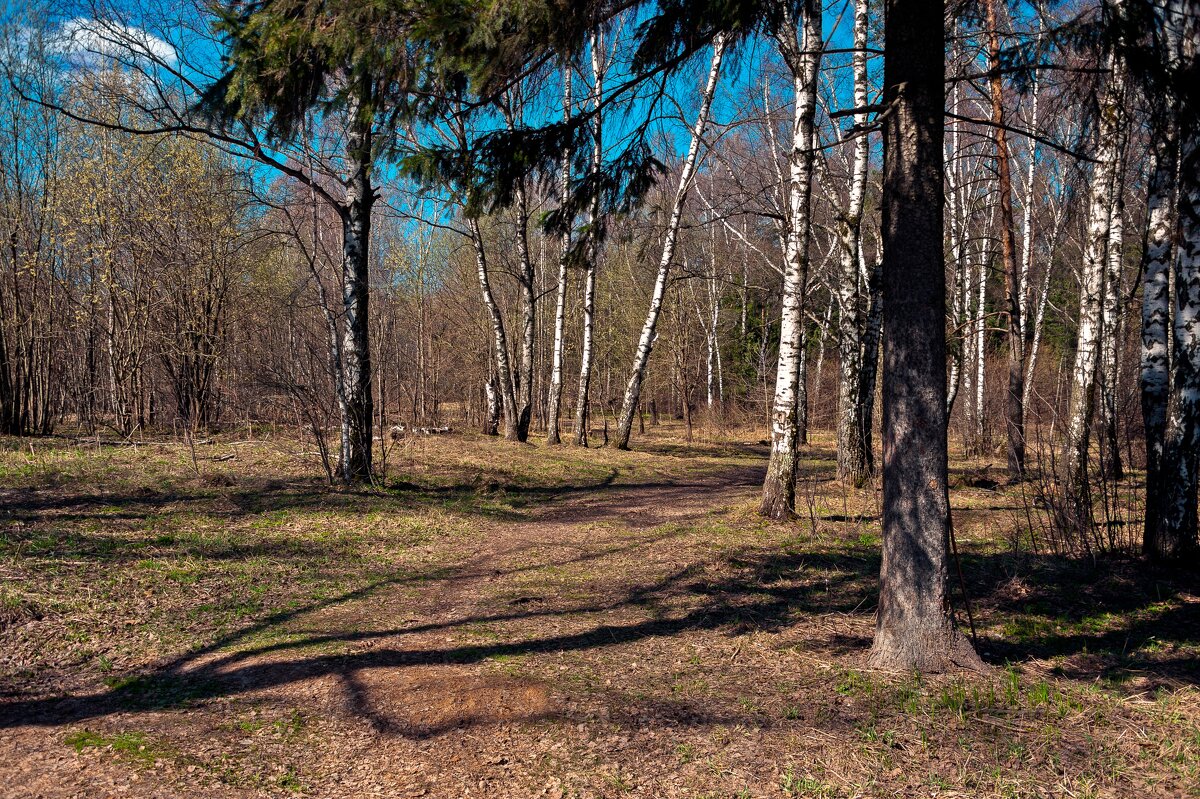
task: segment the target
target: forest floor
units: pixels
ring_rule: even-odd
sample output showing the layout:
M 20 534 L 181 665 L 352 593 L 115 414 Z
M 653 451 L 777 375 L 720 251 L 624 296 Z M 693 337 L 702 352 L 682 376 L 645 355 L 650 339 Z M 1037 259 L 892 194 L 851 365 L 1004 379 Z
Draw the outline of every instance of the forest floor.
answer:
M 768 524 L 754 514 L 767 449 L 756 441 L 716 440 L 686 445 L 665 426 L 635 440 L 636 452 L 516 444 L 469 435 L 426 438 L 395 447 L 378 487 L 352 491 L 327 488 L 306 442 L 244 431 L 192 446 L 171 442 L 115 446 L 62 439 L 0 440 L 0 795 L 6 797 L 204 797 L 297 795 L 320 797 L 1065 797 L 1200 796 L 1200 576 L 1151 569 L 1135 559 L 1076 560 L 1034 553 L 1014 535 L 1028 507 L 1023 490 L 989 486 L 976 463 L 953 462 L 956 535 L 981 649 L 991 674 L 926 677 L 868 672 L 862 665 L 871 639 L 879 562 L 878 489 L 849 490 L 835 480 L 831 437 L 822 431 L 804 454 L 799 520 Z

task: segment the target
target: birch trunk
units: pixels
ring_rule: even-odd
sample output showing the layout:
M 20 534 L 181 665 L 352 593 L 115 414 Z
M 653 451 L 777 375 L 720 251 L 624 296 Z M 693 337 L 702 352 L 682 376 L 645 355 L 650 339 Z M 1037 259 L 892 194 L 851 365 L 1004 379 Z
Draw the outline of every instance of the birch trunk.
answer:
M 791 151 L 789 157 L 789 194 L 780 342 L 772 416 L 771 452 L 764 484 L 760 513 L 774 519 L 786 519 L 794 507 L 799 427 L 797 408 L 803 341 L 803 318 L 804 293 L 807 280 L 809 234 L 811 222 L 809 208 L 813 175 L 816 95 L 822 48 L 821 0 L 805 0 L 803 11 L 803 41 L 797 41 L 795 23 L 785 14 L 783 27 L 775 35 L 781 53 L 793 77 L 795 100 Z
M 502 315 L 491 288 L 486 252 L 481 230 L 477 220 L 471 219 L 468 224 L 476 259 L 477 274 L 485 307 L 489 315 L 493 336 L 493 353 L 495 361 L 499 397 L 505 423 L 505 437 L 510 440 L 516 440 L 518 423 L 512 373 L 506 332 Z
M 1104 444 L 1102 451 L 1104 473 L 1115 480 L 1121 480 L 1124 473 L 1119 446 L 1116 399 L 1117 395 L 1121 304 L 1122 300 L 1123 222 L 1124 204 L 1122 198 L 1122 182 L 1119 177 L 1113 190 L 1114 197 L 1105 262 L 1105 278 L 1102 305 L 1102 326 L 1101 359 L 1099 375 L 1101 422 Z
M 683 210 L 697 166 L 699 151 L 719 76 L 724 50 L 724 35 L 718 35 L 714 41 L 709 73 L 686 157 L 682 167 L 667 228 L 649 309 L 641 331 L 624 397 L 616 434 L 615 444 L 618 449 L 628 449 L 634 415 L 637 409 L 646 368 L 656 336 L 656 329 L 675 251 Z
M 1159 542 L 1157 514 L 1162 483 L 1163 450 L 1166 430 L 1171 368 L 1170 357 L 1171 313 L 1170 274 L 1172 263 L 1173 214 L 1178 147 L 1173 120 L 1163 125 L 1156 145 L 1148 201 L 1148 217 L 1143 260 L 1143 295 L 1140 378 L 1141 399 L 1146 451 L 1146 506 L 1143 546 L 1146 555 L 1159 556 L 1168 554 Z
M 563 382 L 563 349 L 569 256 L 571 245 L 571 236 L 568 228 L 562 235 L 558 269 L 558 279 L 552 352 L 551 378 L 547 406 L 547 443 L 552 445 L 561 444 L 560 418 Z M 565 207 L 569 201 L 571 152 L 567 147 L 562 154 L 559 191 L 561 207 Z M 563 123 L 570 123 L 572 104 L 572 84 L 570 66 L 563 66 Z
M 574 435 L 574 443 L 578 446 L 588 446 L 588 432 L 590 401 L 590 383 L 593 355 L 594 310 L 595 300 L 595 272 L 599 255 L 599 240 L 600 208 L 598 192 L 592 203 L 587 263 L 585 269 L 583 296 L 583 324 L 581 350 L 581 364 L 578 388 Z M 603 46 L 603 38 L 598 30 L 591 38 L 591 62 L 593 74 L 596 115 L 594 120 L 593 153 L 590 169 L 593 177 L 599 174 L 603 155 L 602 138 L 602 121 L 599 109 L 602 101 L 604 73 L 603 57 L 599 49 Z
M 859 263 L 861 246 L 861 226 L 869 157 L 869 140 L 864 128 L 867 122 L 866 112 L 854 115 L 854 125 L 858 132 L 855 139 L 848 204 L 838 223 L 840 280 L 837 288 L 839 377 L 838 389 L 837 461 L 838 477 L 857 486 L 863 485 L 870 477 L 871 457 L 864 445 L 863 408 L 859 402 L 862 364 Z M 856 0 L 854 9 L 853 46 L 854 108 L 865 108 L 869 101 L 868 90 L 867 53 L 869 13 L 867 0 Z
M 1110 59 L 1111 74 L 1102 94 L 1097 150 L 1089 204 L 1088 227 L 1081 273 L 1080 305 L 1076 351 L 1072 372 L 1072 387 L 1069 405 L 1064 461 L 1067 517 L 1061 521 L 1068 526 L 1079 527 L 1090 525 L 1091 513 L 1087 471 L 1090 437 L 1103 317 L 1101 304 L 1104 287 L 1105 263 L 1118 165 L 1119 139 L 1125 124 L 1125 85 L 1124 66 L 1119 59 Z
M 956 630 L 950 610 L 947 583 L 950 511 L 947 475 L 945 277 L 943 246 L 943 123 L 945 107 L 944 6 L 915 0 L 885 0 L 884 101 L 890 106 L 882 127 L 885 152 L 882 195 L 883 279 L 887 303 L 883 390 L 883 489 L 880 591 L 874 640 L 868 661 L 872 667 L 902 672 L 985 668 L 967 640 Z
M 1175 300 L 1173 329 L 1172 380 L 1159 474 L 1161 484 L 1153 517 L 1156 527 L 1149 539 L 1148 552 L 1157 559 L 1176 559 L 1197 553 L 1197 482 L 1200 453 L 1200 133 L 1192 129 L 1181 135 L 1178 198 L 1178 251 L 1175 257 Z
M 348 182 L 344 204 L 340 210 L 343 230 L 343 249 L 342 264 L 344 332 L 343 338 L 344 370 L 347 434 L 342 455 L 342 473 L 345 481 L 369 480 L 372 474 L 373 420 L 372 372 L 369 348 L 369 248 L 371 213 L 375 195 L 371 180 L 372 146 L 369 124 L 354 122 L 347 144 L 348 159 L 355 165 L 355 171 Z
M 1051 232 L 1045 244 L 1045 269 L 1037 296 L 1036 307 L 1026 368 L 1024 406 L 1028 409 L 1040 348 L 1040 341 L 1044 323 L 1054 260 L 1065 216 L 1066 186 L 1060 190 L 1054 213 L 1054 219 Z
M 536 300 L 536 277 L 535 268 L 529 252 L 528 239 L 528 224 L 529 212 L 523 180 L 516 190 L 516 240 L 520 267 L 519 284 L 521 299 L 522 336 L 521 345 L 521 361 L 514 392 L 516 402 L 514 440 L 521 442 L 527 441 L 532 414 L 535 344 Z

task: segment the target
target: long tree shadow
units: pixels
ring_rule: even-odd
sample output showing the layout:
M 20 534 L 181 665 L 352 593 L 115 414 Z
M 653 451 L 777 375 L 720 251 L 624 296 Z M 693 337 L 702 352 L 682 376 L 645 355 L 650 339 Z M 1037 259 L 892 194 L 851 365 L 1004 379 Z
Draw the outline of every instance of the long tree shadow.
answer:
M 331 607 L 372 601 L 384 591 L 434 581 L 471 587 L 483 578 L 603 559 L 640 550 L 681 533 L 670 531 L 623 540 L 609 547 L 593 547 L 576 556 L 501 569 L 473 560 L 456 566 L 398 573 L 330 598 L 275 614 L 101 692 L 67 698 L 17 698 L 0 703 L 0 727 L 73 723 L 117 712 L 167 709 L 328 676 L 343 681 L 352 711 L 365 717 L 378 716 L 361 684 L 363 671 L 477 664 L 497 658 L 587 651 L 700 631 L 736 636 L 751 631 L 781 631 L 813 615 L 870 615 L 877 601 L 878 552 L 868 545 L 783 552 L 751 547 L 720 557 L 719 562 L 689 565 L 645 584 L 619 586 L 601 601 L 568 602 L 557 598 L 535 607 L 526 602 L 461 617 L 369 631 L 335 631 L 296 635 L 257 646 L 245 646 L 256 634 L 285 630 L 291 621 Z M 1200 577 L 1184 572 L 1153 570 L 1138 562 L 1090 563 L 1046 556 L 964 553 L 963 565 L 981 623 L 991 625 L 980 646 L 991 663 L 1060 659 L 1062 675 L 1079 680 L 1135 669 L 1166 681 L 1200 684 L 1195 652 L 1200 640 Z M 555 618 L 597 622 L 582 630 L 510 640 L 440 646 L 406 639 L 483 624 Z M 512 488 L 514 494 L 551 500 L 620 489 L 643 492 L 658 500 L 714 487 L 712 481 L 619 483 L 616 469 L 598 481 L 549 487 Z M 466 502 L 479 495 L 478 485 L 399 487 L 400 498 L 371 494 L 378 502 L 445 502 L 448 496 Z M 258 513 L 318 501 L 291 484 L 242 513 Z M 865 640 L 836 629 L 820 643 L 837 656 L 852 656 L 867 646 Z M 253 556 L 257 550 L 219 545 L 202 557 L 235 558 Z M 312 491 L 323 502 L 361 503 L 363 495 Z M 734 473 L 734 487 L 748 485 L 762 471 L 749 467 Z M 371 643 L 365 652 L 308 652 L 351 643 Z M 680 707 L 679 716 L 712 720 L 712 714 Z M 303 547 L 281 551 L 306 559 L 319 551 Z M 651 618 L 625 619 L 622 612 L 640 609 Z M 381 731 L 389 731 L 386 715 L 371 721 Z M 415 734 L 435 734 L 441 727 L 429 724 Z M 79 537 L 81 549 L 95 544 Z M 719 576 L 706 577 L 709 565 Z
M 723 630 L 733 636 L 754 629 L 779 630 L 801 612 L 853 612 L 862 605 L 862 584 L 878 566 L 869 558 L 804 553 L 762 558 L 754 555 L 735 564 L 735 574 L 713 582 L 694 566 L 684 567 L 648 585 L 635 586 L 607 602 L 472 615 L 459 619 L 370 632 L 351 632 L 303 637 L 210 658 L 203 657 L 227 649 L 233 642 L 228 637 L 141 675 L 133 676 L 112 689 L 87 696 L 17 700 L 0 704 L 0 727 L 30 724 L 53 725 L 76 722 L 121 711 L 165 709 L 333 675 L 354 683 L 354 674 L 365 670 L 477 664 L 491 659 L 613 647 L 650 638 L 669 637 L 692 631 Z M 581 617 L 608 614 L 623 608 L 657 607 L 671 597 L 690 598 L 692 607 L 684 612 L 633 621 L 600 623 L 580 631 L 531 639 L 439 647 L 401 645 L 404 637 L 500 621 L 516 621 L 548 616 Z M 376 645 L 367 651 L 279 657 L 291 651 L 373 639 Z M 256 628 L 280 625 L 313 607 L 264 619 Z M 363 599 L 383 586 L 375 584 L 337 598 L 339 603 Z M 783 579 L 807 574 L 812 578 Z

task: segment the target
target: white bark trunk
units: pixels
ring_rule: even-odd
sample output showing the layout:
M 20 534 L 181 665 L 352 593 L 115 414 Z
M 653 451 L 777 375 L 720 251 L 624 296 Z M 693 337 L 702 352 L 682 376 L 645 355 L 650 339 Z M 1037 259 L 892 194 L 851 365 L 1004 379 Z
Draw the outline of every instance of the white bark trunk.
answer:
M 803 42 L 797 40 L 795 24 L 785 16 L 784 26 L 775 34 L 778 45 L 793 78 L 795 102 L 789 169 L 786 250 L 779 351 L 772 417 L 771 453 L 764 485 L 761 513 L 775 519 L 785 519 L 794 509 L 799 423 L 797 408 L 803 344 L 803 305 L 807 278 L 809 238 L 811 222 L 809 205 L 811 193 L 814 160 L 816 91 L 822 51 L 821 0 L 807 0 L 804 5 Z
M 547 444 L 561 444 L 560 421 L 563 381 L 563 346 L 565 327 L 568 263 L 571 246 L 570 228 L 562 234 L 559 260 L 552 353 L 551 377 L 547 407 Z M 565 207 L 569 201 L 571 152 L 567 149 L 562 153 L 559 191 L 561 207 Z M 570 121 L 572 112 L 572 91 L 571 70 L 568 64 L 563 67 L 563 117 L 565 123 Z
M 588 446 L 588 429 L 590 413 L 590 381 L 593 357 L 594 312 L 595 304 L 595 276 L 600 249 L 599 232 L 600 218 L 600 200 L 598 192 L 593 200 L 589 223 L 589 237 L 587 263 L 585 269 L 583 297 L 583 321 L 580 376 L 578 386 L 574 436 L 576 446 Z M 603 156 L 602 121 L 600 106 L 602 102 L 605 71 L 604 59 L 601 50 L 604 44 L 602 35 L 597 31 L 591 36 L 591 62 L 594 85 L 593 89 L 595 109 L 592 159 L 590 169 L 593 177 L 599 174 Z
M 859 278 L 859 259 L 861 247 L 861 227 L 869 158 L 869 139 L 864 129 L 868 115 L 864 112 L 854 115 L 854 125 L 858 132 L 854 141 L 848 202 L 838 224 L 839 244 L 839 280 L 836 296 L 839 310 L 838 341 L 839 367 L 838 396 L 837 457 L 838 477 L 860 486 L 868 477 L 869 456 L 864 450 L 863 409 L 859 402 L 862 365 L 861 360 L 862 296 L 865 286 Z M 867 61 L 869 10 L 867 0 L 855 0 L 853 33 L 855 50 L 852 62 L 854 81 L 853 101 L 855 108 L 865 108 L 869 101 Z
M 1066 489 L 1069 493 L 1068 518 L 1062 522 L 1075 527 L 1090 524 L 1090 494 L 1087 477 L 1088 453 L 1103 319 L 1101 306 L 1104 287 L 1105 263 L 1119 158 L 1119 138 L 1126 124 L 1124 107 L 1125 93 L 1124 65 L 1118 60 L 1110 59 L 1111 74 L 1102 94 L 1096 156 L 1088 215 L 1088 227 L 1081 272 L 1080 305 L 1076 351 L 1072 372 L 1072 387 L 1069 405 L 1064 461 Z
M 649 309 L 642 329 L 625 393 L 614 445 L 619 449 L 627 449 L 646 368 L 656 336 L 656 330 L 677 241 L 683 210 L 697 165 L 700 146 L 708 119 L 720 72 L 725 43 L 724 35 L 720 33 L 714 41 L 710 68 L 688 151 L 682 167 L 667 228 Z

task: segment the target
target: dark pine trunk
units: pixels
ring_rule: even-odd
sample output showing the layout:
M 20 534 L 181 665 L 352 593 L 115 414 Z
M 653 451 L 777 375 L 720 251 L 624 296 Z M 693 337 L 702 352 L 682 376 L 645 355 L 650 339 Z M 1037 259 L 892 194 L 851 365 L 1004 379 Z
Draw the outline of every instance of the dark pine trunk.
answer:
M 985 668 L 968 641 L 956 630 L 950 610 L 947 585 L 949 514 L 947 474 L 945 288 L 943 253 L 943 117 L 945 101 L 943 5 L 915 0 L 886 0 L 884 98 L 891 106 L 883 124 L 885 155 L 882 192 L 883 290 L 886 303 L 883 376 L 883 495 L 882 558 L 876 632 L 869 661 L 873 667 L 898 671 L 943 671 L 955 668 Z

